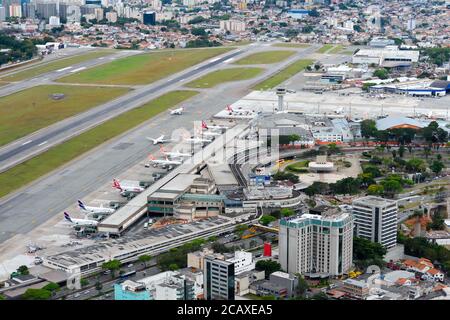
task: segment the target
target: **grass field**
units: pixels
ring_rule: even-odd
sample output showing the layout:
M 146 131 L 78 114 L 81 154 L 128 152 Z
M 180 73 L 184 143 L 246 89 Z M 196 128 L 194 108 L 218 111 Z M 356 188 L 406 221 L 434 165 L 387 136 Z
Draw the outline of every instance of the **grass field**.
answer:
M 335 47 L 331 49 L 328 53 L 331 54 L 337 54 L 339 53 L 344 49 L 342 45 L 335 45 L 337 46 L 333 46 Z
M 11 81 L 19 81 L 38 76 L 44 73 L 50 72 L 70 66 L 76 64 L 86 61 L 106 56 L 111 54 L 116 51 L 109 49 L 101 50 L 70 57 L 56 60 L 56 61 L 38 65 L 34 67 L 30 67 L 29 69 L 21 71 L 11 75 L 0 76 L 0 80 Z
M 75 83 L 114 84 L 126 84 L 130 85 L 143 84 L 147 84 L 156 81 L 213 57 L 233 49 L 231 48 L 214 48 L 210 49 L 167 50 L 137 55 L 116 60 L 110 63 L 79 72 L 59 79 L 58 82 Z
M 97 87 L 58 85 L 45 85 L 31 88 L 6 96 L 0 98 L 0 146 L 8 143 L 47 126 L 113 99 L 128 92 L 128 88 Z M 58 100 L 53 99 L 51 95 L 57 93 L 61 93 L 65 95 L 64 99 Z
M 198 88 L 210 88 L 222 83 L 227 82 L 235 81 L 244 80 L 250 79 L 260 74 L 264 69 L 260 68 L 231 68 L 229 69 L 218 70 L 207 74 L 186 84 L 187 87 Z
M 270 64 L 280 62 L 286 59 L 295 53 L 295 51 L 280 50 L 278 51 L 273 51 L 261 52 L 255 53 L 236 61 L 234 64 L 242 65 L 261 64 Z
M 255 90 L 266 90 L 271 89 L 290 78 L 303 70 L 309 65 L 313 63 L 313 60 L 307 59 L 302 59 L 296 61 L 269 78 L 259 83 L 252 88 Z
M 294 48 L 306 48 L 310 46 L 309 44 L 303 43 L 292 43 L 286 42 L 288 43 L 276 43 L 271 46 L 277 47 Z
M 56 146 L 41 154 L 10 169 L 0 174 L 0 183 L 2 187 L 0 190 L 0 198 L 63 165 L 86 152 L 96 147 L 104 142 L 121 134 L 139 125 L 153 117 L 159 113 L 199 93 L 195 91 L 171 91 L 141 106 L 116 117 L 61 144 Z
M 324 45 L 316 51 L 319 53 L 324 53 L 331 49 L 332 47 L 333 49 L 333 45 L 331 44 L 326 44 Z

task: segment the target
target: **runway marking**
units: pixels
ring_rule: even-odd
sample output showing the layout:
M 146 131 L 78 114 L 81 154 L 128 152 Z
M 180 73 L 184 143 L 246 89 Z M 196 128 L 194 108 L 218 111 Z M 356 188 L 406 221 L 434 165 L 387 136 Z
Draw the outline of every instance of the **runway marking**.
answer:
M 23 146 L 28 144 L 32 142 L 32 140 L 30 140 L 25 142 L 21 145 Z
M 185 80 L 185 78 L 181 79 L 177 82 L 181 82 Z
M 211 63 L 219 60 L 221 58 L 215 58 L 209 61 L 211 62 Z
M 45 141 L 43 142 L 37 145 L 40 146 L 45 145 L 48 141 Z
M 68 66 L 70 67 L 63 68 L 56 71 L 56 72 L 60 72 L 73 68 L 72 66 Z
M 81 67 L 74 70 L 72 70 L 69 72 L 73 73 L 86 69 L 86 67 Z
M 98 58 L 98 60 L 103 60 L 104 58 L 105 57 L 102 57 Z
M 223 62 L 228 63 L 234 60 L 234 58 L 231 58 L 226 60 Z

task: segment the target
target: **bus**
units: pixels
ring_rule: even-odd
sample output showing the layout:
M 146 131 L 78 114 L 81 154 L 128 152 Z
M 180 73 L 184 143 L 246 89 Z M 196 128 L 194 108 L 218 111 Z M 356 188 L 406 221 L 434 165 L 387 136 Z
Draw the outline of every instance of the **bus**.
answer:
M 136 274 L 136 270 L 134 270 L 121 274 L 119 278 L 122 279 L 126 279 Z

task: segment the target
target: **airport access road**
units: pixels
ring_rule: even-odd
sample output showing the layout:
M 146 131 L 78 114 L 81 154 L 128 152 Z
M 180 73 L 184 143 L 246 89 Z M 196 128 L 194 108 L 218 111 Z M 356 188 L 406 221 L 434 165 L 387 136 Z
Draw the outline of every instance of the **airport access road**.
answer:
M 183 127 L 190 130 L 194 121 L 210 118 L 221 110 L 228 104 L 232 104 L 247 94 L 252 86 L 299 58 L 307 58 L 314 49 L 308 48 L 300 51 L 291 58 L 280 63 L 271 65 L 266 71 L 252 79 L 227 83 L 213 88 L 200 90 L 200 94 L 183 103 L 186 110 L 181 116 L 172 116 L 167 112 L 163 112 L 145 123 L 87 153 L 74 161 L 54 171 L 46 176 L 0 200 L 0 252 L 10 244 L 18 243 L 23 240 L 22 236 L 27 234 L 56 215 L 61 215 L 62 211 L 75 203 L 76 199 L 82 199 L 102 186 L 111 183 L 112 178 L 126 178 L 125 171 L 144 160 L 151 153 L 159 157 L 158 146 L 153 146 L 145 137 L 157 137 L 163 134 L 170 136 L 173 131 Z M 183 89 L 182 84 L 191 80 L 186 78 L 172 89 Z M 223 63 L 220 67 L 227 67 L 229 63 Z M 107 199 L 106 193 L 102 198 Z

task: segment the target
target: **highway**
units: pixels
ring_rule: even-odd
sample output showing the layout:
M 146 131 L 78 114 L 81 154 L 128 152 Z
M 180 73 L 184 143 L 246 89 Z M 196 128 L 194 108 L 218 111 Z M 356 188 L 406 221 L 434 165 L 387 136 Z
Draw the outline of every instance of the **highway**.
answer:
M 143 160 L 150 152 L 157 154 L 158 147 L 150 144 L 144 137 L 156 137 L 162 134 L 169 136 L 173 130 L 182 128 L 191 129 L 193 121 L 209 118 L 228 105 L 238 100 L 249 92 L 248 88 L 300 58 L 305 58 L 317 48 L 313 46 L 306 49 L 302 49 L 288 59 L 280 63 L 271 65 L 265 72 L 250 80 L 226 83 L 210 89 L 202 90 L 200 94 L 182 104 L 187 111 L 181 116 L 170 116 L 167 111 L 162 113 L 138 127 L 102 145 L 65 166 L 57 169 L 50 174 L 38 180 L 26 187 L 0 200 L 0 218 L 2 222 L 0 226 L 0 253 L 10 246 L 17 246 L 19 242 L 24 242 L 23 237 L 29 237 L 33 239 L 42 235 L 27 235 L 33 229 L 60 214 L 62 210 L 73 204 L 78 198 L 82 198 L 96 190 L 102 185 L 109 183 L 112 179 Z M 230 66 L 222 61 L 230 59 L 230 52 L 215 62 L 216 69 L 220 67 Z M 164 91 L 183 88 L 182 83 L 190 80 L 187 78 L 181 82 L 177 82 L 169 88 L 163 87 Z M 257 46 L 248 46 L 253 50 L 262 50 Z M 169 79 L 179 79 L 178 75 L 172 75 Z M 108 199 L 107 193 L 103 198 Z M 145 101 L 150 99 L 144 96 Z M 17 152 L 15 157 L 20 157 Z M 241 48 L 242 52 L 247 48 Z

